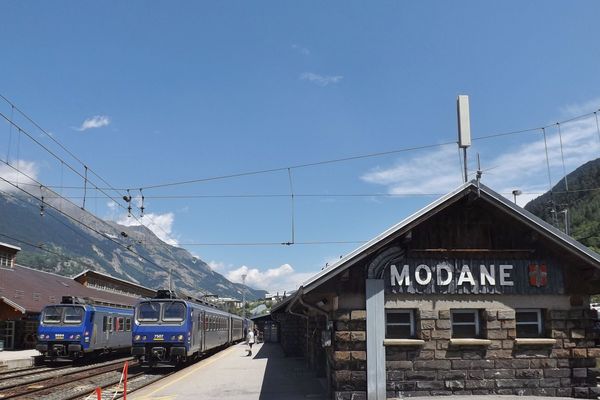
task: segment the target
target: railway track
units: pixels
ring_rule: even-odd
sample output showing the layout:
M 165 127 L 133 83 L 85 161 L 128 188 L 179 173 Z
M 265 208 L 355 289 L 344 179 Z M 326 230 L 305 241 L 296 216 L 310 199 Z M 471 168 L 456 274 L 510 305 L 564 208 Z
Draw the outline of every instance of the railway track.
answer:
M 10 399 L 14 398 L 25 399 L 52 399 L 69 398 L 67 394 L 80 393 L 80 390 L 89 391 L 84 383 L 87 382 L 94 387 L 103 385 L 115 375 L 119 377 L 125 361 L 132 360 L 128 358 L 81 367 L 67 367 L 50 370 L 38 371 L 21 371 L 24 375 L 8 377 L 0 381 L 0 399 Z

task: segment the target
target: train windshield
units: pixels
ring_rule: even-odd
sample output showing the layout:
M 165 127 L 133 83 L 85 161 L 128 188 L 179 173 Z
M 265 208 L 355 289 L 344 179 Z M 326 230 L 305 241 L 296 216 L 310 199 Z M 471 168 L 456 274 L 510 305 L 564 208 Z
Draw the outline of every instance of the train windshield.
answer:
M 83 318 L 84 312 L 83 308 L 79 307 L 65 307 L 64 314 L 64 323 L 67 324 L 78 324 L 82 322 Z
M 183 321 L 185 317 L 185 313 L 186 309 L 184 304 L 179 302 L 172 302 L 163 304 L 163 321 L 170 322 L 179 322 Z
M 160 310 L 160 303 L 154 302 L 143 302 L 138 305 L 137 317 L 139 321 L 146 322 L 156 322 L 159 320 Z
M 62 323 L 67 324 L 72 324 L 74 325 L 79 324 L 83 321 L 84 311 L 84 307 L 74 306 L 48 306 L 43 310 L 42 317 L 42 322 L 45 324 L 58 324 Z
M 61 322 L 62 314 L 62 309 L 59 307 L 51 306 L 45 308 L 42 315 L 42 319 L 43 323 L 48 324 L 57 324 Z

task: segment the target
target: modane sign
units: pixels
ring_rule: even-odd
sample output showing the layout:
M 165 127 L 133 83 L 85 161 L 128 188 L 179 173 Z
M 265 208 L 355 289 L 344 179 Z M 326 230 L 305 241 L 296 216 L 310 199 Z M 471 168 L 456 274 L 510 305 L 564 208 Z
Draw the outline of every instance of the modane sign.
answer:
M 562 270 L 543 261 L 527 260 L 439 260 L 409 259 L 391 263 L 385 274 L 386 286 L 387 291 L 398 293 L 450 293 L 463 294 L 538 293 L 564 293 Z

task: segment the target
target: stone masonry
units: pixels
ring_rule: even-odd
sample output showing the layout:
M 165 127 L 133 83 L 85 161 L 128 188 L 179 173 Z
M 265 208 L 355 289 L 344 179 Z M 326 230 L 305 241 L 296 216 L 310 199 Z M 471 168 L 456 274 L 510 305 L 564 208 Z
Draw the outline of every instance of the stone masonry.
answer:
M 594 310 L 545 310 L 546 337 L 555 339 L 556 343 L 548 345 L 516 345 L 515 313 L 511 310 L 481 310 L 483 337 L 490 340 L 492 344 L 485 346 L 450 346 L 451 331 L 450 310 L 429 311 L 419 310 L 416 318 L 417 338 L 425 341 L 423 346 L 386 346 L 387 398 L 400 398 L 425 395 L 476 394 L 559 396 L 586 398 L 598 398 L 596 358 L 600 358 L 600 348 L 595 348 L 595 341 L 598 335 L 592 327 L 597 317 Z M 347 310 L 335 312 L 335 334 L 333 348 L 334 372 L 331 376 L 334 400 L 355 400 L 366 399 L 366 312 L 362 310 Z

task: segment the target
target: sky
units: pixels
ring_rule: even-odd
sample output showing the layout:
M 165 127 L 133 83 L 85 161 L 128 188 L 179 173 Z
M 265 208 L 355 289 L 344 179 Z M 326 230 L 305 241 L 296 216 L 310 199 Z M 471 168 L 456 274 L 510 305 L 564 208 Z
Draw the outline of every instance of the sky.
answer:
M 520 206 L 544 192 L 577 166 L 600 156 L 600 136 L 593 113 L 600 108 L 599 2 L 517 1 L 491 2 L 469 1 L 296 2 L 98 1 L 0 1 L 0 93 L 40 126 L 36 127 L 4 100 L 0 104 L 0 176 L 22 185 L 36 181 L 83 206 L 85 164 L 89 168 L 85 208 L 96 216 L 128 225 L 143 223 L 168 243 L 186 248 L 228 279 L 239 282 L 245 273 L 247 285 L 273 292 L 296 289 L 303 281 L 360 245 L 462 183 L 460 158 L 457 146 L 456 96 L 469 95 L 473 138 L 548 126 L 545 141 L 541 129 L 474 141 L 468 152 L 469 179 L 473 179 L 479 154 L 483 183 L 512 199 L 513 189 L 524 192 L 516 199 Z M 393 153 L 316 165 L 309 164 L 385 152 Z M 132 197 L 132 216 L 127 216 L 126 189 Z M 17 191 L 3 181 L 0 190 Z M 140 218 L 141 194 L 146 214 Z

